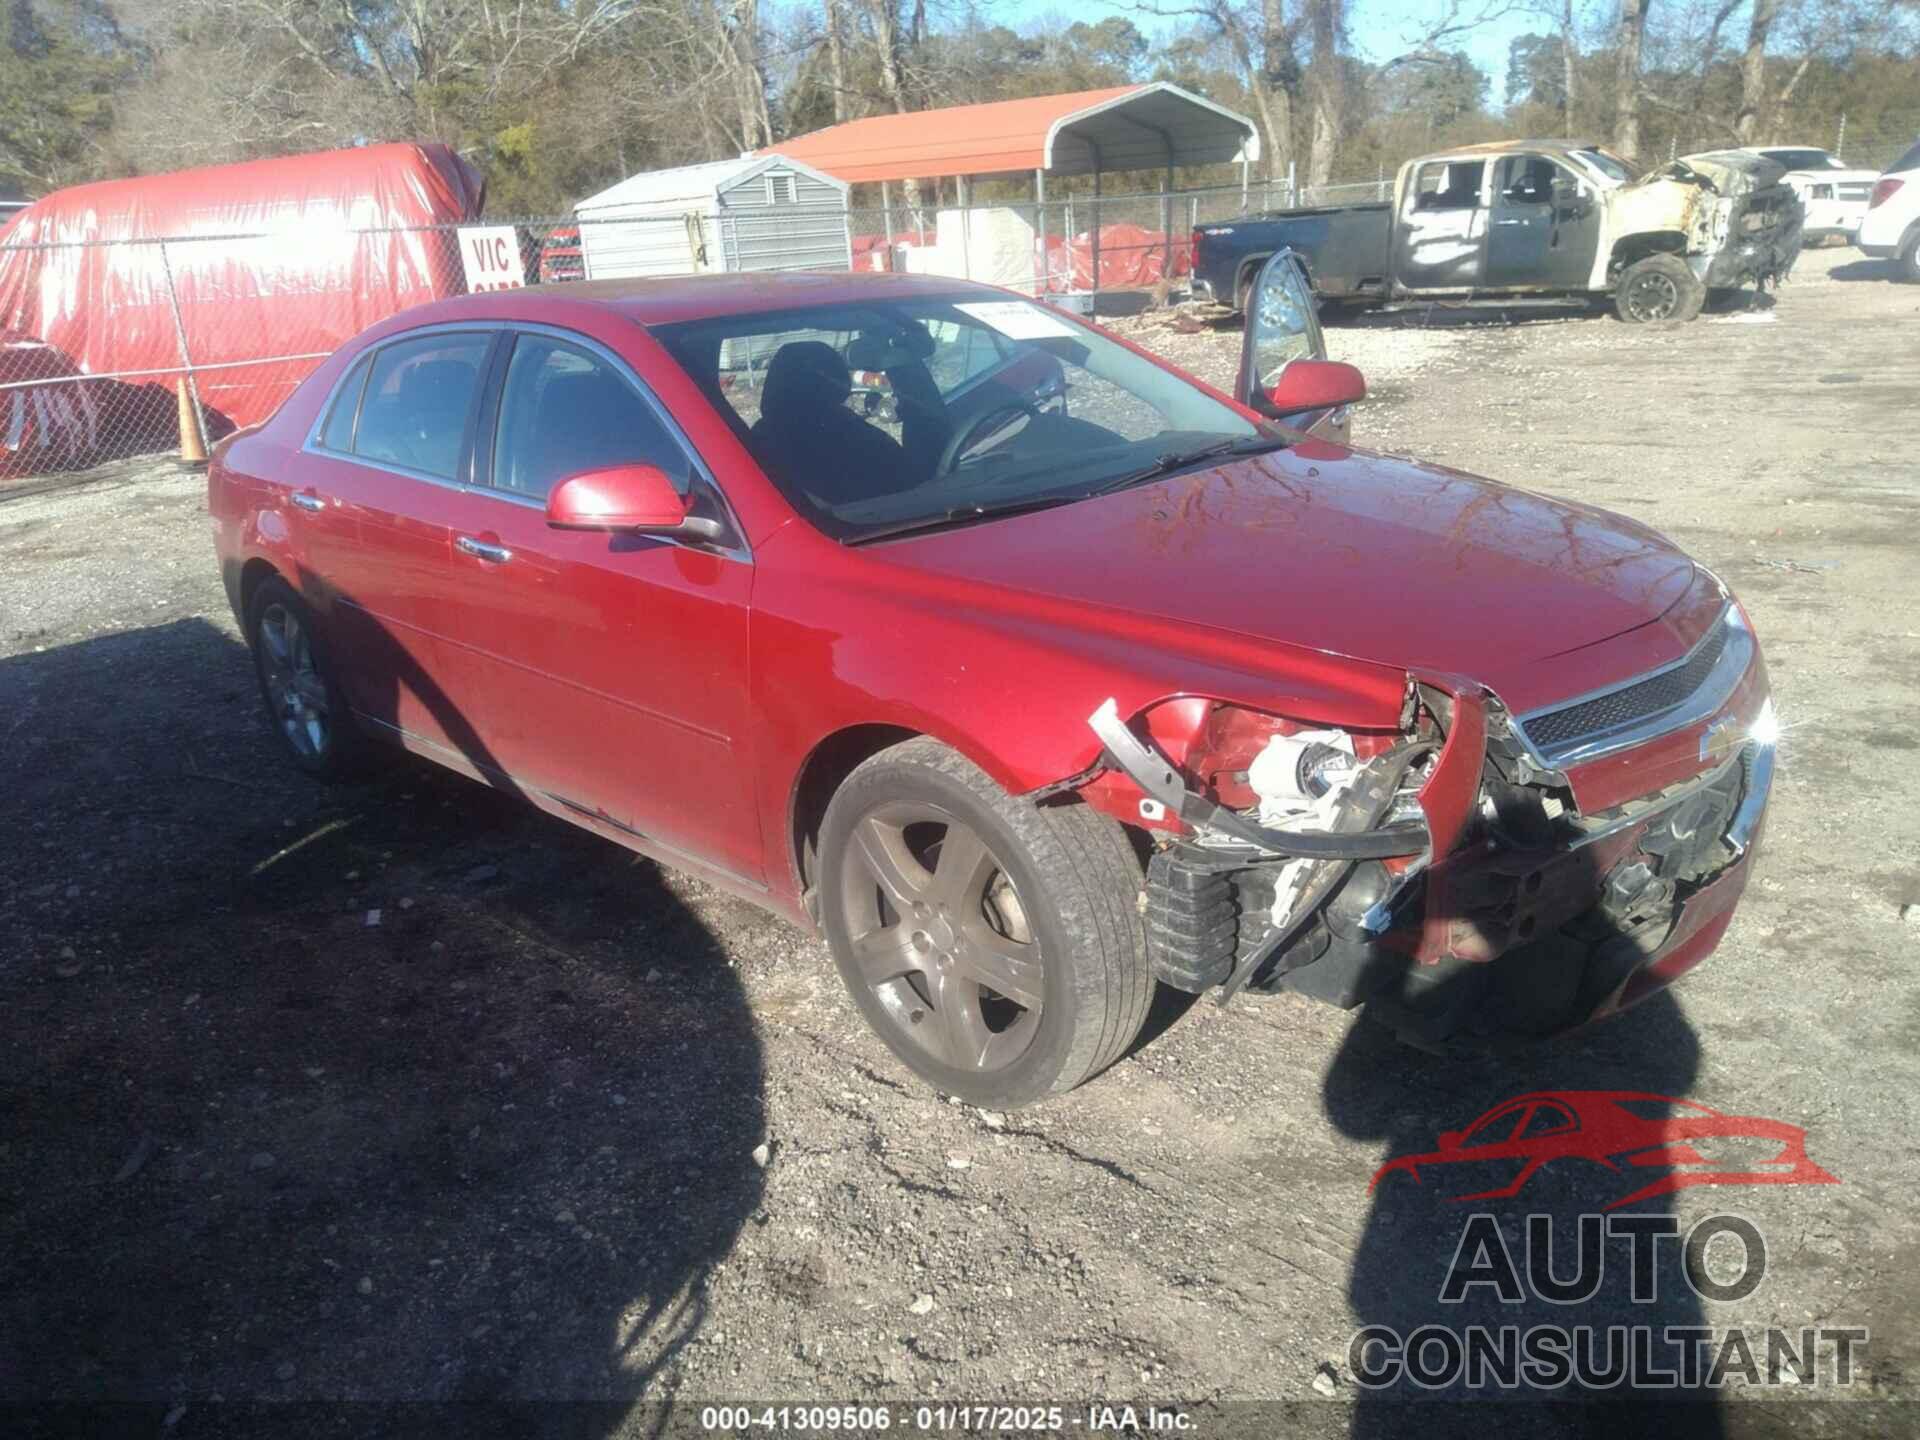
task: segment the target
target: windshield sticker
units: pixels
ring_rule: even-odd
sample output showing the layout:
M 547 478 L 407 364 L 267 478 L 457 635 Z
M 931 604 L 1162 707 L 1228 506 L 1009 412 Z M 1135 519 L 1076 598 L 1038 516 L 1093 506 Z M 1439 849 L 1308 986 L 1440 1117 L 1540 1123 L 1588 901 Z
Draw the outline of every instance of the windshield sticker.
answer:
M 955 304 L 954 309 L 969 315 L 1012 339 L 1021 340 L 1075 336 L 1074 329 L 1039 306 L 1019 301 L 998 302 L 965 302 Z

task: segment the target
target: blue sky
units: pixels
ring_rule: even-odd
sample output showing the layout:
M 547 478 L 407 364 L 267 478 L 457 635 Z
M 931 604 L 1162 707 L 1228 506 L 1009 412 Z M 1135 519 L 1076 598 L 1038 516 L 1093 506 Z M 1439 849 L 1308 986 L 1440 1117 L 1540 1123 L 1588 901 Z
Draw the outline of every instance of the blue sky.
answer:
M 1405 52 L 1409 38 L 1418 34 L 1423 17 L 1438 13 L 1438 0 L 1350 0 L 1349 31 L 1355 51 L 1363 58 L 1376 62 Z M 1509 14 L 1463 36 L 1447 48 L 1464 49 L 1491 78 L 1490 102 L 1497 106 L 1503 98 L 1508 46 L 1514 36 L 1546 28 L 1539 19 L 1525 14 Z M 1094 22 L 1109 15 L 1124 16 L 1149 35 L 1174 26 L 1176 22 L 1159 20 L 1127 0 L 1075 0 L 1070 9 L 1056 5 L 1036 6 L 1013 0 L 997 0 L 991 7 L 1000 21 L 1016 27 L 1044 15 L 1064 15 L 1067 19 Z M 1147 0 L 1172 10 L 1183 0 Z

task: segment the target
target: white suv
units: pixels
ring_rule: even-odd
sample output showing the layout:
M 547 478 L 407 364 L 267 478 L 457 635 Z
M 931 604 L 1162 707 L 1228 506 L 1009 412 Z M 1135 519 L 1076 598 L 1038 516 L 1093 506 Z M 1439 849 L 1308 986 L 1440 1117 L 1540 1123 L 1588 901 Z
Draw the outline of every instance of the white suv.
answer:
M 1868 256 L 1895 259 L 1896 277 L 1909 282 L 1920 282 L 1920 141 L 1908 150 L 1876 182 L 1869 208 L 1861 224 L 1856 244 Z

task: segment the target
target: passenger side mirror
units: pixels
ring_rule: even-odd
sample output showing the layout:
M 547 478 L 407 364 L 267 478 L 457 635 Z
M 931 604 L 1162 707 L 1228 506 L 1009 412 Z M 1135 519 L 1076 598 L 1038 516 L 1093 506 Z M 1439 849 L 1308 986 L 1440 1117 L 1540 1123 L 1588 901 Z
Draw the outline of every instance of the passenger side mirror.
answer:
M 559 481 L 548 495 L 546 521 L 553 528 L 680 536 L 711 540 L 720 538 L 724 531 L 718 521 L 690 515 L 691 502 L 662 470 L 647 464 L 627 464 L 584 472 Z
M 1366 382 L 1361 371 L 1349 364 L 1321 359 L 1300 359 L 1287 365 L 1276 383 L 1265 392 L 1265 397 L 1274 411 L 1283 414 L 1335 408 L 1360 402 L 1366 396 Z
M 1285 413 L 1274 406 L 1270 395 L 1295 363 L 1323 359 L 1325 351 L 1314 298 L 1302 261 L 1292 249 L 1283 249 L 1266 262 L 1253 283 L 1245 307 L 1242 361 L 1234 395 L 1241 403 L 1267 414 Z

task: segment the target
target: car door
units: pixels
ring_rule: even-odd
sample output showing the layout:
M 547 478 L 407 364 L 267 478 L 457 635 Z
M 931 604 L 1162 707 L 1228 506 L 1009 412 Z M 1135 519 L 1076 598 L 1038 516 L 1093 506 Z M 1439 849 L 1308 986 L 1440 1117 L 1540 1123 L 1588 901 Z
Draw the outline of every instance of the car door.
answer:
M 1283 249 L 1265 262 L 1250 288 L 1243 326 L 1242 358 L 1235 395 L 1243 404 L 1321 438 L 1342 442 L 1350 438 L 1350 411 L 1346 405 L 1283 412 L 1267 397 L 1288 365 L 1298 360 L 1326 359 L 1324 336 L 1318 321 L 1316 302 L 1302 262 L 1292 249 Z
M 409 741 L 457 749 L 478 766 L 486 761 L 467 713 L 474 697 L 462 693 L 436 637 L 444 620 L 437 597 L 449 569 L 451 525 L 482 391 L 481 380 L 496 333 L 484 327 L 414 333 L 378 346 L 348 372 L 308 445 L 313 483 L 293 493 L 310 574 L 301 577 L 303 589 L 319 592 L 336 664 L 353 706 L 363 717 Z
M 1584 289 L 1589 283 L 1599 236 L 1599 207 L 1588 187 L 1573 172 L 1545 155 L 1524 153 L 1505 156 L 1496 163 L 1487 243 L 1485 284 L 1488 289 Z
M 1400 198 L 1393 234 L 1393 277 L 1397 289 L 1412 293 L 1431 291 L 1471 291 L 1483 283 L 1488 213 L 1483 192 L 1487 163 L 1481 159 L 1443 159 L 1421 162 Z
M 529 327 L 512 334 L 481 422 L 475 475 L 486 483 L 462 495 L 454 529 L 445 642 L 475 674 L 484 732 L 501 768 L 515 786 L 656 848 L 758 881 L 764 871 L 755 809 L 751 803 L 747 652 L 751 564 L 738 539 L 708 544 L 655 536 L 550 528 L 545 503 L 555 483 L 570 476 L 618 464 L 653 464 L 737 535 L 717 486 L 661 403 L 624 360 L 585 336 Z

